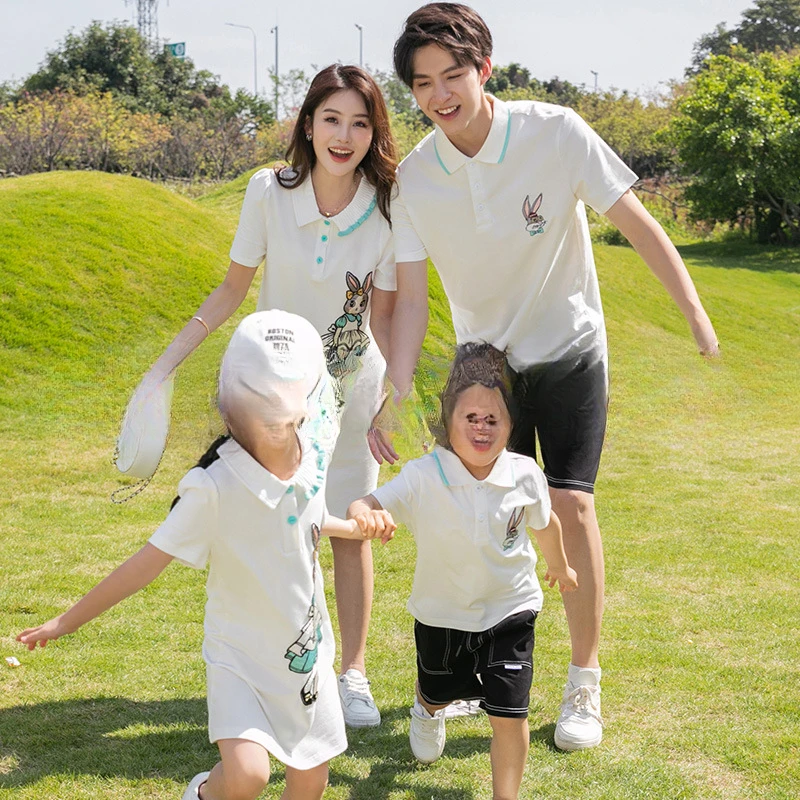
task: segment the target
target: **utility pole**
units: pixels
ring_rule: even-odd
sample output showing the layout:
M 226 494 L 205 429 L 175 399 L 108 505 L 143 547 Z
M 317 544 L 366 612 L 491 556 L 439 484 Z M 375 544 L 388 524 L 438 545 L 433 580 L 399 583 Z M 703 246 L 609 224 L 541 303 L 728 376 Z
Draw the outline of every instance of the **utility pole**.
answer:
M 249 30 L 253 37 L 253 49 L 254 71 L 254 95 L 258 96 L 258 81 L 257 76 L 258 72 L 257 67 L 257 39 L 255 31 L 251 27 L 244 25 L 226 22 L 225 25 Z
M 358 23 L 355 23 L 355 27 L 359 30 L 359 66 L 363 68 L 363 26 Z
M 593 70 L 590 70 L 594 77 L 594 93 L 596 94 L 598 90 L 598 72 Z
M 275 97 L 274 101 L 275 109 L 275 119 L 278 120 L 279 116 L 279 31 L 277 23 L 271 30 L 270 32 L 275 34 L 275 71 L 274 75 L 275 89 Z

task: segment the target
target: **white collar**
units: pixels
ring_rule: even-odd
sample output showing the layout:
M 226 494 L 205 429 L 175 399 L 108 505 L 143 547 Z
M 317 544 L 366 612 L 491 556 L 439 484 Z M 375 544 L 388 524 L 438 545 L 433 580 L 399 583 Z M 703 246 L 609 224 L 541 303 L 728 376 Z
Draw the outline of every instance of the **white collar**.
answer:
M 489 483 L 502 488 L 513 488 L 515 484 L 513 465 L 512 459 L 507 449 L 503 449 L 495 462 L 489 475 L 483 481 L 479 481 L 469 472 L 460 459 L 455 453 L 436 444 L 431 456 L 436 460 L 440 476 L 445 486 L 469 486 L 481 483 Z
M 255 496 L 271 509 L 275 509 L 282 498 L 288 493 L 298 490 L 303 492 L 306 499 L 310 499 L 314 495 L 322 488 L 324 482 L 326 461 L 324 455 L 316 444 L 300 433 L 301 462 L 295 473 L 287 480 L 279 479 L 260 464 L 237 442 L 231 439 L 220 447 L 218 451 L 220 458 L 225 464 Z
M 322 220 L 326 220 L 336 227 L 339 235 L 343 236 L 352 231 L 371 214 L 375 207 L 377 201 L 375 188 L 363 174 L 358 188 L 353 198 L 345 208 L 334 216 L 326 217 L 319 212 L 310 176 L 299 186 L 291 190 L 296 220 L 298 227 Z
M 455 172 L 470 161 L 478 161 L 489 164 L 501 164 L 505 156 L 511 131 L 510 122 L 510 106 L 488 94 L 493 110 L 491 126 L 486 139 L 478 152 L 474 157 L 470 158 L 457 149 L 438 125 L 435 129 L 434 138 L 434 148 L 441 167 L 449 175 Z

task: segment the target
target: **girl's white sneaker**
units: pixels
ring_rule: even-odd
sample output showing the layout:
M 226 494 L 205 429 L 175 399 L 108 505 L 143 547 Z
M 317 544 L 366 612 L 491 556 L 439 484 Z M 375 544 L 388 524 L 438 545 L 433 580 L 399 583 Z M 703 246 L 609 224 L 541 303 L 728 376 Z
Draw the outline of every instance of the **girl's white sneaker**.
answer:
M 196 775 L 189 784 L 182 797 L 182 800 L 198 800 L 199 796 L 199 789 L 202 784 L 205 783 L 209 776 L 210 772 L 203 772 Z

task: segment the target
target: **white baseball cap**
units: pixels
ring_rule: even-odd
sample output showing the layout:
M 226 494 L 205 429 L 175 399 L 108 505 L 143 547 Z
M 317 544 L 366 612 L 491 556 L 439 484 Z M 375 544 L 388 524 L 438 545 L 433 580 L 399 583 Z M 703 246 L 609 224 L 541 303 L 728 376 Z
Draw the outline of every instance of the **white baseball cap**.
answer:
M 327 370 L 320 336 L 312 324 L 302 317 L 282 310 L 273 309 L 254 313 L 244 318 L 235 331 L 222 360 L 219 380 L 218 399 L 222 412 L 239 398 L 252 398 L 254 394 L 263 401 L 259 407 L 261 415 L 269 421 L 280 422 L 305 416 L 308 408 L 307 399 Z

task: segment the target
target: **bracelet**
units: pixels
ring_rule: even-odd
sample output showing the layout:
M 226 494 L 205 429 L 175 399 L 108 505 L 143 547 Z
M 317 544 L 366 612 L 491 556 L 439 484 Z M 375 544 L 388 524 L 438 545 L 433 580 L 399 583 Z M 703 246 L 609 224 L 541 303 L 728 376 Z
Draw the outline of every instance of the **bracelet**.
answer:
M 210 336 L 211 331 L 207 323 L 199 316 L 195 316 L 191 319 L 196 320 L 202 324 L 205 328 L 207 332 L 207 336 Z

